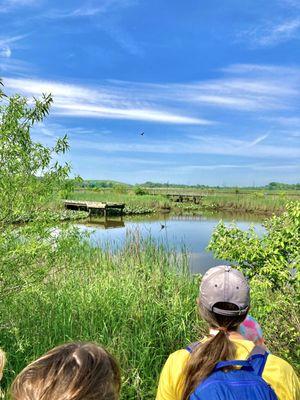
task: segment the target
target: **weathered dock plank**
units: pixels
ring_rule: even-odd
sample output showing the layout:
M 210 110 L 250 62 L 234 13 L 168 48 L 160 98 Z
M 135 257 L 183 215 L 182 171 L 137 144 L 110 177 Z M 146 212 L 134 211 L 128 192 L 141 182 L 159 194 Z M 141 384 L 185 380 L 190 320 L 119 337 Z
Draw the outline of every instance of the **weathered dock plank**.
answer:
M 187 202 L 192 202 L 196 204 L 200 204 L 203 198 L 204 198 L 208 195 L 204 193 L 203 193 L 188 191 L 190 192 L 179 191 L 175 190 L 159 189 L 148 189 L 149 194 L 156 195 L 161 195 L 165 196 L 171 200 L 175 202 L 180 202 L 178 203 Z
M 103 213 L 105 217 L 107 214 L 107 210 L 112 209 L 117 209 L 121 211 L 122 214 L 124 207 L 125 209 L 125 205 L 124 203 L 102 202 L 82 201 L 70 200 L 64 200 L 64 205 L 66 209 L 78 210 L 83 211 L 88 211 L 90 215 L 91 214 Z

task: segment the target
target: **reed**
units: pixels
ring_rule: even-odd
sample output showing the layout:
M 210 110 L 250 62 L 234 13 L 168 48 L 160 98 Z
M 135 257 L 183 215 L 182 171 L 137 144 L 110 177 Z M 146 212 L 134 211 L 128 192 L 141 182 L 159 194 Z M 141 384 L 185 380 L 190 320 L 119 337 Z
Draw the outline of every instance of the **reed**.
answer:
M 178 212 L 191 211 L 199 213 L 205 209 L 220 211 L 235 211 L 267 214 L 278 213 L 284 210 L 287 201 L 300 199 L 300 193 L 296 191 L 278 192 L 258 190 L 249 190 L 241 192 L 232 190 L 214 189 L 207 190 L 193 189 L 194 190 L 177 189 L 175 193 L 194 193 L 205 195 L 199 204 L 187 203 L 179 203 L 173 202 L 165 196 L 166 190 L 161 191 L 161 194 L 150 195 L 152 194 L 137 195 L 131 189 L 124 189 L 121 193 L 115 189 L 108 189 L 86 190 L 80 189 L 69 195 L 75 200 L 85 200 L 105 202 L 113 201 L 114 202 L 122 202 L 126 204 L 126 209 L 128 214 L 135 214 L 158 211 L 165 208 L 168 208 Z
M 4 389 L 7 389 L 14 376 L 27 364 L 51 348 L 66 341 L 79 340 L 89 340 L 99 342 L 108 348 L 120 361 L 123 379 L 122 399 L 154 399 L 158 377 L 164 363 L 169 354 L 204 335 L 206 328 L 203 322 L 197 319 L 195 299 L 198 293 L 199 277 L 189 275 L 186 253 L 178 254 L 166 250 L 162 243 L 155 243 L 152 239 L 142 240 L 138 231 L 129 234 L 125 247 L 113 252 L 109 242 L 104 249 L 90 245 L 89 241 L 78 235 L 73 235 L 71 239 L 64 238 L 43 247 L 40 253 L 36 247 L 28 256 L 20 255 L 16 262 L 25 264 L 20 270 L 21 277 L 29 275 L 38 268 L 40 279 L 25 284 L 1 299 L 0 343 L 8 355 L 8 366 L 4 375 Z M 296 305 L 288 299 L 286 294 L 280 294 L 282 301 L 276 309 L 276 296 L 268 296 L 268 311 L 264 308 L 262 299 L 266 297 L 266 289 L 262 287 L 254 297 L 252 313 L 259 318 L 264 327 L 270 348 L 290 360 L 296 362 L 297 353 L 296 346 L 280 339 L 276 323 L 280 321 L 282 332 L 286 332 L 287 327 L 297 332 L 296 317 Z M 15 277 L 14 264 L 16 260 L 16 252 L 11 253 L 10 249 L 18 249 L 18 238 L 11 237 L 12 242 L 6 253 L 2 252 L 0 256 L 0 262 L 11 262 L 11 275 Z M 287 323 L 285 318 L 287 312 L 290 317 Z

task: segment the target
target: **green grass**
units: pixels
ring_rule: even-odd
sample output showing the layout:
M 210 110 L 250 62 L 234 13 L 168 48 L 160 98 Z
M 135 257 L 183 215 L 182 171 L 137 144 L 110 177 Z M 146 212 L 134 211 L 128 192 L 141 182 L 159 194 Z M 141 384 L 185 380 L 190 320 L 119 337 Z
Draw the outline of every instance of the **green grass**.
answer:
M 150 195 L 151 194 L 142 195 L 136 195 L 132 189 L 125 189 L 120 193 L 114 189 L 98 189 L 96 190 L 77 190 L 69 196 L 75 200 L 85 200 L 105 202 L 111 201 L 125 203 L 126 205 L 126 213 L 131 214 L 137 214 L 145 212 L 153 212 L 158 211 L 164 208 L 172 208 L 172 210 L 180 212 L 191 212 L 198 213 L 205 209 L 219 211 L 234 211 L 270 214 L 283 211 L 287 202 L 292 199 L 293 200 L 300 199 L 300 193 L 296 191 L 278 192 L 260 190 L 260 191 L 249 190 L 237 193 L 233 190 L 212 189 L 208 190 L 184 189 L 160 189 L 162 190 L 155 189 L 155 192 L 162 194 Z M 163 194 L 166 193 L 186 193 L 203 194 L 204 196 L 200 204 L 186 203 L 179 203 L 173 202 Z
M 204 206 L 209 208 L 210 207 L 220 210 L 242 210 L 246 212 L 261 213 L 267 214 L 270 213 L 284 210 L 286 204 L 289 200 L 291 198 L 286 196 L 280 195 L 276 195 L 270 194 L 266 195 L 260 191 L 255 193 L 243 194 L 228 194 L 218 193 L 207 195 L 204 200 Z
M 137 195 L 131 191 L 125 191 L 124 193 L 120 193 L 115 190 L 103 189 L 105 190 L 77 190 L 69 196 L 71 199 L 84 201 L 85 200 L 103 202 L 113 202 L 124 203 L 126 204 L 125 213 L 128 214 L 138 214 L 143 213 L 154 212 L 161 209 L 170 207 L 170 201 L 163 196 L 142 195 Z
M 58 344 L 73 340 L 89 340 L 99 342 L 108 348 L 120 361 L 123 379 L 122 399 L 154 399 L 158 377 L 163 364 L 169 354 L 202 336 L 205 331 L 205 324 L 196 318 L 195 301 L 198 291 L 199 278 L 187 274 L 187 259 L 184 254 L 176 257 L 151 240 L 141 241 L 138 234 L 132 235 L 124 249 L 115 254 L 108 248 L 104 250 L 90 246 L 88 241 L 80 239 L 77 234 L 62 237 L 56 245 L 43 239 L 38 241 L 28 233 L 26 247 L 13 235 L 1 249 L 0 260 L 3 266 L 2 278 L 8 282 L 0 296 L 0 343 L 8 355 L 8 364 L 3 382 L 6 389 L 15 374 L 31 361 Z M 297 310 L 291 293 L 268 294 L 264 287 L 257 286 L 254 292 L 251 314 L 258 317 L 264 328 L 270 349 L 299 365 L 299 354 L 293 338 L 297 332 Z M 38 229 L 32 235 L 41 235 Z

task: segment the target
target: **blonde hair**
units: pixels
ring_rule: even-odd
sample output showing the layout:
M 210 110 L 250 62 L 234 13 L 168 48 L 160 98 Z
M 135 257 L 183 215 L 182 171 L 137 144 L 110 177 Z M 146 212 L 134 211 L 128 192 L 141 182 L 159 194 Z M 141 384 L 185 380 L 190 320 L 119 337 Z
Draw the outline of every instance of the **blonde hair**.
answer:
M 211 328 L 219 329 L 219 333 L 195 348 L 185 367 L 184 372 L 182 377 L 183 381 L 183 391 L 182 400 L 188 400 L 190 396 L 196 388 L 207 376 L 211 374 L 218 362 L 227 360 L 234 359 L 236 350 L 235 344 L 229 339 L 228 334 L 229 331 L 236 331 L 238 327 L 246 317 L 246 315 L 228 316 L 217 314 L 208 310 L 199 303 L 199 309 L 201 317 L 208 323 Z M 233 310 L 238 307 L 231 303 L 216 303 L 216 307 L 225 310 Z
M 2 379 L 3 373 L 4 368 L 6 363 L 6 356 L 4 352 L 0 349 L 0 380 Z
M 77 343 L 70 343 L 59 346 L 53 349 L 29 365 L 17 376 L 12 385 L 11 390 L 11 396 L 13 400 L 101 400 L 117 400 L 119 396 L 121 381 L 119 367 L 113 356 L 103 348 L 95 344 L 86 342 L 79 342 Z

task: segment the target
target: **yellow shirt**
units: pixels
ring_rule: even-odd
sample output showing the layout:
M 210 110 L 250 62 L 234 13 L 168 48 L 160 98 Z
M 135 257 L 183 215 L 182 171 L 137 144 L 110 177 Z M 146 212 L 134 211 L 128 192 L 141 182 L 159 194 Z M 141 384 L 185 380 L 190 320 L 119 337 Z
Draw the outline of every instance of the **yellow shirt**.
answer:
M 271 354 L 269 354 L 262 377 L 274 390 L 279 400 L 300 400 L 300 383 L 296 374 L 291 365 L 282 359 Z M 183 369 L 190 355 L 189 351 L 182 349 L 171 354 L 168 358 L 164 366 L 160 377 L 156 400 L 181 400 L 182 392 L 182 386 L 179 382 L 182 375 Z M 237 350 L 236 359 L 246 360 L 249 355 L 254 346 L 253 342 L 246 340 L 231 339 L 236 345 Z

